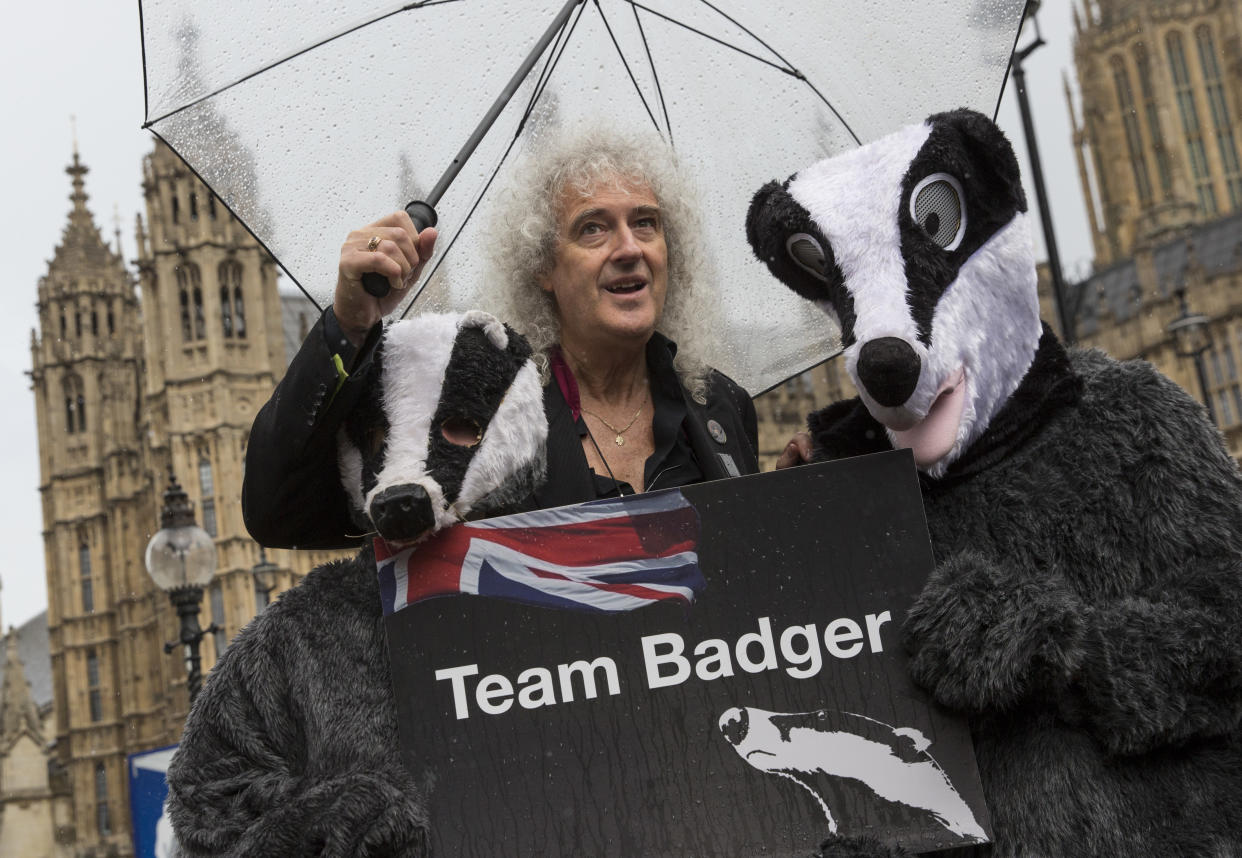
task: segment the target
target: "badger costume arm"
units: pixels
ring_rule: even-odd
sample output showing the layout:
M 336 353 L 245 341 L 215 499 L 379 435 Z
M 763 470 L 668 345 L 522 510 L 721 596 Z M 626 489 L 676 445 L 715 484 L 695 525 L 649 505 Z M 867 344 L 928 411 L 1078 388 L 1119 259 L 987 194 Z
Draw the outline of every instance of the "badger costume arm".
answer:
M 271 397 L 256 416 L 248 439 L 241 505 L 247 529 L 257 542 L 267 546 L 307 549 L 352 547 L 360 543 L 358 538 L 347 535 L 353 531 L 349 502 L 335 467 L 328 465 L 336 460 L 337 429 L 367 386 L 370 358 L 384 328 L 377 325 L 357 355 L 340 332 L 329 307 L 309 333 Z M 339 353 L 351 361 L 348 377 L 342 380 L 333 360 Z
M 169 812 L 186 856 L 320 856 L 324 858 L 425 855 L 427 820 L 421 792 L 397 760 L 395 707 L 392 701 L 373 565 L 358 558 L 321 568 L 267 609 L 238 636 L 211 673 L 189 716 L 180 748 L 169 771 Z
M 1242 655 L 1238 643 L 1242 620 L 1242 486 L 1236 466 L 1196 402 L 1145 363 L 1119 364 L 1095 353 L 1075 359 L 1088 385 L 1084 402 L 1050 425 L 1037 442 L 1006 461 L 1006 493 L 996 492 L 993 504 L 1030 506 L 1008 521 L 1027 515 L 1028 533 L 1010 540 L 998 514 L 991 515 L 992 535 L 942 560 L 909 614 L 906 631 L 915 678 L 945 704 L 969 712 L 1004 711 L 1030 702 L 1052 704 L 1062 719 L 1085 727 L 1111 754 L 1135 754 L 1201 737 L 1223 736 L 1242 725 Z M 1035 484 L 1017 481 L 1014 475 L 1028 473 Z

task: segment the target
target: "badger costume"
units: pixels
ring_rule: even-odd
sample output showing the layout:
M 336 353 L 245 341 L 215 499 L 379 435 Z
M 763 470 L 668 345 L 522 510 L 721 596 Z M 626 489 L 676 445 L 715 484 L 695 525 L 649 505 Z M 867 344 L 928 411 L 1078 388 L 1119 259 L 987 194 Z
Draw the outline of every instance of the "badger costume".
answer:
M 185 855 L 280 856 L 415 856 L 426 854 L 427 819 L 423 785 L 415 783 L 397 759 L 397 724 L 374 557 L 369 546 L 354 558 L 319 567 L 247 626 L 223 655 L 194 705 L 169 773 L 169 811 Z M 527 496 L 543 480 L 547 434 L 539 376 L 525 340 L 485 313 L 428 315 L 389 326 L 374 356 L 374 377 L 337 434 L 339 479 L 360 528 L 405 545 L 462 519 L 499 513 Z
M 904 447 L 914 450 L 937 565 L 904 623 L 914 678 L 940 703 L 969 717 L 996 842 L 979 853 L 1000 856 L 1242 856 L 1242 479 L 1200 405 L 1144 362 L 1117 362 L 1096 351 L 1066 350 L 1038 319 L 1035 268 L 1017 162 L 999 129 L 981 114 L 955 110 L 768 185 L 755 196 L 747 230 L 754 251 L 786 285 L 819 304 L 840 327 L 845 366 L 861 397 L 828 407 L 809 419 L 818 460 Z M 874 841 L 831 838 L 824 855 L 897 855 Z

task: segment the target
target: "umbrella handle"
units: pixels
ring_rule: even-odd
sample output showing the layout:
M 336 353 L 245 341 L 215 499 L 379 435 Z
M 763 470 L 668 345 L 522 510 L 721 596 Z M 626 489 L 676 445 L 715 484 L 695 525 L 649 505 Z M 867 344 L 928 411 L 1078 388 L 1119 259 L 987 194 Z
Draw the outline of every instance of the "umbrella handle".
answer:
M 431 204 L 421 201 L 413 201 L 406 205 L 405 210 L 413 222 L 416 230 L 420 233 L 427 228 L 436 225 L 438 218 L 435 210 Z M 377 298 L 384 298 L 390 292 L 390 284 L 387 278 L 375 272 L 368 272 L 363 275 L 362 282 L 364 290 L 369 294 Z

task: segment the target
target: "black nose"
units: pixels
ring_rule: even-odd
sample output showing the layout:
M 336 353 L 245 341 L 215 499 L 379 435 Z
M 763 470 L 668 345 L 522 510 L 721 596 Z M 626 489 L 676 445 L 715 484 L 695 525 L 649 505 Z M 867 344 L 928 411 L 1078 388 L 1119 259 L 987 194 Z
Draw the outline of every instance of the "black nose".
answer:
M 914 349 L 904 340 L 894 337 L 886 337 L 868 341 L 860 350 L 857 366 L 857 373 L 868 394 L 881 406 L 894 407 L 903 405 L 915 390 L 920 376 L 921 361 Z
M 735 746 L 740 744 L 745 739 L 748 732 L 749 722 L 748 711 L 744 708 L 735 708 L 726 713 L 722 720 L 720 728 L 726 739 Z
M 407 540 L 417 538 L 432 528 L 435 523 L 435 516 L 430 497 L 422 486 L 415 484 L 404 484 L 387 488 L 374 498 L 370 506 L 371 518 L 380 536 L 389 540 Z

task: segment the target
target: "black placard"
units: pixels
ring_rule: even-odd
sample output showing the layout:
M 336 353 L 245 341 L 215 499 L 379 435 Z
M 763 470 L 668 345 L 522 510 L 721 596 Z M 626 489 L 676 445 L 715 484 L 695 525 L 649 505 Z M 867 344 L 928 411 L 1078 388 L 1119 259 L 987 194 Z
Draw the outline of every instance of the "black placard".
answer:
M 435 854 L 575 856 L 807 855 L 835 826 L 842 833 L 870 833 L 917 851 L 962 845 L 986 836 L 989 826 L 967 727 L 934 706 L 909 680 L 899 627 L 933 564 L 912 458 L 903 451 L 682 488 L 699 517 L 698 560 L 707 586 L 692 605 L 666 602 L 612 615 L 537 607 L 471 595 L 440 597 L 407 606 L 386 618 L 405 765 L 429 786 Z M 578 662 L 590 664 L 595 687 L 591 697 L 582 670 Z M 417 552 L 409 573 L 419 574 Z

